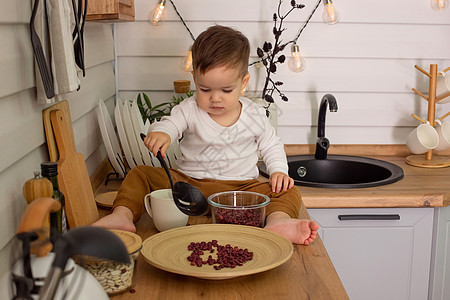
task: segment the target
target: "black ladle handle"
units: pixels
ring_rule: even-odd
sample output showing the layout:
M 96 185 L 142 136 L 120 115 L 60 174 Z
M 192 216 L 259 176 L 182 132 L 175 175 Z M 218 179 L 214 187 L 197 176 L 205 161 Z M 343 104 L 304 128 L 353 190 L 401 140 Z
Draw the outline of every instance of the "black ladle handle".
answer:
M 174 184 L 168 167 L 159 150 L 156 156 L 169 178 L 172 190 L 173 199 L 175 203 L 179 210 L 185 214 L 192 216 L 198 216 L 206 214 L 208 211 L 208 206 L 207 201 L 202 193 L 195 187 L 185 182 L 177 182 Z M 146 135 L 142 133 L 140 135 L 142 140 L 145 140 Z M 183 204 L 188 203 L 190 204 Z
M 160 151 L 158 151 L 157 156 L 156 156 L 162 166 L 165 170 L 167 174 L 168 175 L 172 190 L 174 189 L 174 186 L 172 178 L 168 167 L 163 157 L 162 156 Z
M 174 186 L 172 178 L 168 167 L 165 161 L 160 152 L 159 150 L 156 156 L 162 166 L 167 174 L 168 175 L 171 186 L 172 191 L 174 187 Z M 146 136 L 145 134 L 141 133 L 140 132 L 140 136 L 143 141 L 145 140 Z

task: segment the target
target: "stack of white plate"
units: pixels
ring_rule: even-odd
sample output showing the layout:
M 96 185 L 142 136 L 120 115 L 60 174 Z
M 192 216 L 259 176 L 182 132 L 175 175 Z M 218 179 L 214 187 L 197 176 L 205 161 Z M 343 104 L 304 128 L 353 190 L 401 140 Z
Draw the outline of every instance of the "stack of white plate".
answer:
M 121 178 L 125 178 L 126 170 L 124 162 L 122 158 L 122 153 L 116 133 L 114 129 L 113 124 L 103 100 L 100 100 L 98 105 L 97 112 L 98 121 L 102 137 L 107 153 L 110 162 L 112 167 L 117 175 L 118 173 Z
M 160 167 L 160 163 L 152 153 L 148 151 L 140 136 L 141 132 L 142 133 L 147 135 L 150 123 L 146 121 L 144 122 L 141 116 L 137 102 L 137 100 L 128 100 L 124 101 L 117 99 L 114 115 L 117 127 L 117 132 L 128 167 L 133 168 L 139 165 L 146 165 Z M 177 168 L 176 160 L 181 156 L 178 145 L 178 142 L 174 142 L 169 148 L 167 152 L 167 157 L 166 161 L 171 168 Z M 108 156 L 110 160 L 109 152 L 113 153 L 116 151 L 108 151 L 107 143 L 104 141 L 106 148 L 107 146 Z M 99 107 L 104 106 L 103 101 L 100 101 Z M 114 169 L 121 168 L 112 164 Z M 116 137 L 114 131 L 114 137 Z
M 123 120 L 123 104 L 121 100 L 117 99 L 115 110 L 115 117 L 117 128 L 118 135 L 120 140 L 125 157 L 129 167 L 132 168 L 136 167 L 138 164 L 134 159 L 130 144 L 128 141 L 127 133 L 126 133 Z

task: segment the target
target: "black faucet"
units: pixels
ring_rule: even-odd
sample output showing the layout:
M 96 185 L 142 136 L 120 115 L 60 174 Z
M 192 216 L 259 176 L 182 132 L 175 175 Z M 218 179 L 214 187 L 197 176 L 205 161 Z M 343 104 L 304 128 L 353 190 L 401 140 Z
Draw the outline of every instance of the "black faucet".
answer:
M 327 159 L 327 151 L 330 145 L 329 140 L 325 136 L 325 122 L 327 105 L 328 103 L 330 112 L 336 112 L 338 109 L 337 102 L 334 96 L 330 94 L 325 94 L 322 98 L 319 108 L 318 122 L 318 126 L 315 156 L 316 159 Z

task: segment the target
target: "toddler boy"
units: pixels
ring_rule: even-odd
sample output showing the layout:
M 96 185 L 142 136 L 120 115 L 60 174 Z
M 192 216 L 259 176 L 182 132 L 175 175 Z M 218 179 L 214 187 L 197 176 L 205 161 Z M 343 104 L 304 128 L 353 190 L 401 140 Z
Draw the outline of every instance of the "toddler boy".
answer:
M 249 81 L 248 67 L 250 47 L 248 40 L 242 33 L 229 27 L 219 26 L 212 26 L 198 36 L 192 47 L 193 65 L 193 76 L 196 87 L 196 94 L 180 103 L 172 109 L 171 115 L 152 125 L 144 142 L 147 147 L 155 156 L 159 150 L 163 156 L 172 142 L 180 139 L 180 150 L 184 156 L 177 160 L 178 170 L 171 169 L 171 173 L 175 181 L 185 181 L 197 187 L 206 197 L 217 192 L 242 190 L 257 192 L 269 196 L 270 202 L 268 207 L 265 228 L 280 233 L 294 243 L 307 245 L 315 239 L 319 225 L 314 221 L 297 219 L 301 203 L 300 193 L 294 186 L 293 179 L 288 176 L 288 169 L 284 147 L 267 118 L 263 108 L 246 98 L 240 96 Z M 134 224 L 144 212 L 143 203 L 144 196 L 151 191 L 169 187 L 167 178 L 163 169 L 146 166 L 138 166 L 129 172 L 122 184 L 113 205 L 113 213 L 93 224 L 104 227 L 135 231 Z M 259 152 L 270 174 L 269 183 L 256 180 L 259 174 L 257 166 Z

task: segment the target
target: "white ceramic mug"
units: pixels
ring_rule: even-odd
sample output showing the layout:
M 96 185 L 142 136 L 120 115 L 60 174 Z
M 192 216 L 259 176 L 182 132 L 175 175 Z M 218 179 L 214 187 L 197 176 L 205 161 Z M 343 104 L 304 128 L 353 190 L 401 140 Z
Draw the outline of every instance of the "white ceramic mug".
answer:
M 437 147 L 439 142 L 439 137 L 437 132 L 433 126 L 432 127 L 428 121 L 422 124 L 417 127 L 408 135 L 406 143 L 408 148 L 412 153 L 417 154 L 422 154 Z
M 188 221 L 188 215 L 184 214 L 179 210 L 174 202 L 171 189 L 161 189 L 152 192 L 148 194 L 144 197 L 144 201 L 145 207 L 148 213 L 152 217 L 155 227 L 160 231 L 162 231 L 178 227 L 181 227 L 186 225 Z
M 439 143 L 435 150 L 440 151 L 450 148 L 450 122 L 441 122 L 440 120 L 436 120 L 437 124 L 436 125 L 436 130 L 438 134 L 439 139 Z
M 442 75 L 437 78 L 436 87 L 436 98 L 443 96 L 443 95 L 447 94 L 449 95 L 438 102 L 437 103 L 441 104 L 446 103 L 450 101 L 450 94 L 448 94 L 450 92 L 450 75 L 446 77 L 446 73 L 442 71 L 443 72 L 438 72 Z

